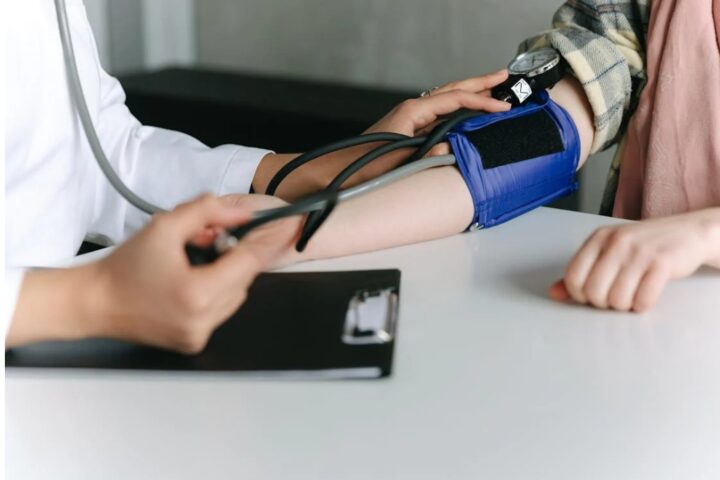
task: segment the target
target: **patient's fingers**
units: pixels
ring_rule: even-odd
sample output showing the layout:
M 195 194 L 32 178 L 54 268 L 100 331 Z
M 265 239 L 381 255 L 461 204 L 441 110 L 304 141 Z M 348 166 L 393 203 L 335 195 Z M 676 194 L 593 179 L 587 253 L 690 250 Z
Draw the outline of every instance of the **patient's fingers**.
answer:
M 606 238 L 611 235 L 613 229 L 609 228 L 600 228 L 590 236 L 576 253 L 566 268 L 564 279 L 564 284 L 571 297 L 577 302 L 582 304 L 587 303 L 588 300 L 585 294 L 585 287 L 587 279 L 603 249 Z
M 493 73 L 485 75 L 448 83 L 430 92 L 430 96 L 436 95 L 454 90 L 463 90 L 471 92 L 480 93 L 484 95 L 489 96 L 488 90 L 508 79 L 508 71 L 504 69 Z

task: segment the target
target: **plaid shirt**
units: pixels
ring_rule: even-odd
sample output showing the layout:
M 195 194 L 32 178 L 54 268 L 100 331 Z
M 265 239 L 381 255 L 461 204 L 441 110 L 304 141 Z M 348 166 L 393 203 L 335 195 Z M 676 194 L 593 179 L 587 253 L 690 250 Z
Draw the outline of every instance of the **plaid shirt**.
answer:
M 634 111 L 646 81 L 646 73 L 644 68 L 645 36 L 650 10 L 650 0 L 567 0 L 553 17 L 553 29 L 526 40 L 520 45 L 519 50 L 524 51 L 551 46 L 560 52 L 583 87 L 593 111 L 595 127 L 595 136 L 592 153 L 609 148 L 624 136 L 629 119 Z M 601 209 L 602 214 L 611 215 L 619 174 L 620 147 L 610 169 Z

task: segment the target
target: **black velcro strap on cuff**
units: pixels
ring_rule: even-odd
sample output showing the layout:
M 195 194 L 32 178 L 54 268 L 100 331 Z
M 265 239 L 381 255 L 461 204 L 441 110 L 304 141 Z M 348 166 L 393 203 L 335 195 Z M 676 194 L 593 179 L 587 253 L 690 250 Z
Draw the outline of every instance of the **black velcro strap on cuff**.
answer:
M 501 121 L 471 132 L 466 132 L 466 137 L 478 150 L 484 169 L 489 169 L 551 154 L 561 152 L 564 148 L 560 133 L 553 119 L 543 110 L 532 114 Z

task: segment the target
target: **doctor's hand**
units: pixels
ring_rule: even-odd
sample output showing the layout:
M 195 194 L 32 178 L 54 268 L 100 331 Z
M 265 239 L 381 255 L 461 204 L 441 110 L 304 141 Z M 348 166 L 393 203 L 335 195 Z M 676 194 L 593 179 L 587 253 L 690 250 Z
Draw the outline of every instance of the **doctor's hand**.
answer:
M 291 231 L 298 232 L 298 237 L 290 241 L 290 246 L 272 259 L 265 270 L 277 269 L 295 263 L 300 260 L 299 256 L 294 247 L 294 243 L 299 237 L 299 233 L 306 217 L 305 215 L 296 215 L 271 222 L 255 228 L 246 238 L 259 243 L 272 242 L 279 232 Z M 223 204 L 251 212 L 279 208 L 289 204 L 278 197 L 258 194 L 230 194 L 220 197 Z
M 570 300 L 602 309 L 643 312 L 652 307 L 657 301 L 668 281 L 690 276 L 702 265 L 720 268 L 720 207 L 685 214 L 617 226 L 600 228 L 586 241 L 568 265 L 563 279 L 555 283 L 549 290 L 550 297 L 561 302 Z
M 192 267 L 185 256 L 184 245 L 190 241 L 199 244 L 209 244 L 218 228 L 241 225 L 249 220 L 251 211 L 209 195 L 178 207 L 173 212 L 154 216 L 149 226 L 98 264 L 98 273 L 106 300 L 105 329 L 114 337 L 194 353 L 203 349 L 213 331 L 243 303 L 248 289 L 258 274 L 264 270 L 291 245 L 298 232 L 298 224 L 278 222 L 252 232 L 212 264 Z
M 492 98 L 490 92 L 491 88 L 507 79 L 507 72 L 503 70 L 492 74 L 451 83 L 434 90 L 428 96 L 409 99 L 398 105 L 364 133 L 390 132 L 405 135 L 410 137 L 427 133 L 444 116 L 463 108 L 480 111 L 495 112 L 510 110 L 510 104 Z M 381 144 L 369 144 L 349 148 L 323 156 L 298 169 L 287 177 L 280 186 L 276 194 L 285 200 L 293 200 L 317 191 L 325 187 L 341 170 L 364 154 Z M 342 188 L 347 188 L 372 179 L 398 166 L 412 150 L 405 149 L 388 154 L 366 166 L 346 181 Z M 298 155 L 292 154 L 269 154 L 264 157 L 258 167 L 252 183 L 255 191 L 264 194 L 272 177 L 286 164 Z M 439 144 L 427 155 L 441 155 L 449 152 L 448 144 Z
M 239 225 L 249 220 L 251 211 L 247 208 L 230 205 L 213 196 L 204 196 L 194 201 L 181 205 L 171 212 L 154 215 L 150 224 L 104 259 L 82 267 L 31 271 L 26 275 L 6 343 L 10 347 L 36 341 L 109 337 L 191 353 L 199 352 L 203 349 L 213 331 L 242 304 L 255 277 L 291 246 L 298 234 L 297 223 L 279 222 L 249 234 L 211 265 L 195 266 L 189 265 L 184 248 L 186 243 L 207 244 L 219 228 Z
M 510 110 L 511 104 L 492 98 L 490 89 L 506 80 L 508 76 L 506 69 L 486 75 L 449 83 L 428 91 L 426 96 L 409 99 L 395 107 L 392 111 L 368 129 L 366 133 L 381 132 L 391 132 L 411 136 L 427 133 L 437 122 L 443 116 L 452 113 L 462 108 L 490 112 L 496 112 Z

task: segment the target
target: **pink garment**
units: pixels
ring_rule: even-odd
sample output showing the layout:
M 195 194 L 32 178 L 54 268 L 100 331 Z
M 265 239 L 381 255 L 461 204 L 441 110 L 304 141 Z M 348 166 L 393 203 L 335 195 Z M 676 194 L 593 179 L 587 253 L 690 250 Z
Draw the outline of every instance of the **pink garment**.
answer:
M 631 219 L 657 217 L 720 205 L 720 0 L 653 0 L 647 38 L 647 84 L 641 95 L 638 107 L 630 121 L 620 163 L 620 174 L 613 215 Z

